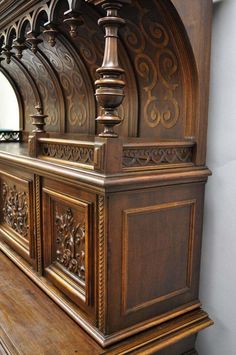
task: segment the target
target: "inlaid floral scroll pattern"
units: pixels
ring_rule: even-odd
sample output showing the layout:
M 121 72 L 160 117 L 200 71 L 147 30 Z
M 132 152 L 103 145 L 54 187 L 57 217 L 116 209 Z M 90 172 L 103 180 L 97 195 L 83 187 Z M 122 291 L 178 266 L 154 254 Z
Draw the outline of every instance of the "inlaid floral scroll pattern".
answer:
M 2 191 L 3 207 L 2 211 L 3 215 L 3 221 L 8 225 L 16 232 L 22 236 L 22 237 L 27 238 L 28 234 L 29 227 L 28 222 L 28 196 L 26 192 L 22 192 L 18 191 L 15 185 L 13 187 L 9 186 L 6 182 L 3 182 L 2 187 Z
M 142 114 L 148 126 L 151 128 L 161 125 L 168 130 L 176 125 L 180 116 L 180 106 L 176 92 L 179 85 L 179 65 L 177 57 L 171 44 L 170 35 L 168 31 L 162 23 L 157 22 L 156 14 L 159 12 L 153 1 L 142 3 L 138 0 L 133 4 L 136 21 L 132 20 L 128 20 L 123 35 L 126 45 L 132 53 L 135 69 L 139 78 L 142 83 Z
M 66 211 L 62 212 L 56 211 L 56 260 L 71 272 L 75 274 L 80 280 L 84 282 L 85 280 L 85 223 L 76 223 L 72 210 L 69 207 Z

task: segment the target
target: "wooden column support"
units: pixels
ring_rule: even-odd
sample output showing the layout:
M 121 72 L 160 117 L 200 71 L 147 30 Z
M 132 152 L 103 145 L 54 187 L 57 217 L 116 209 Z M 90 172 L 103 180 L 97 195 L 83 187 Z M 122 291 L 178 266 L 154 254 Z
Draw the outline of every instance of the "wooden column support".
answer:
M 95 5 L 101 5 L 103 9 L 107 12 L 106 17 L 101 18 L 98 22 L 99 25 L 104 27 L 105 31 L 105 48 L 103 62 L 101 67 L 97 71 L 101 78 L 95 82 L 96 90 L 96 98 L 99 105 L 102 109 L 102 114 L 95 120 L 99 123 L 104 125 L 104 131 L 99 135 L 103 137 L 118 137 L 118 134 L 114 132 L 114 126 L 122 122 L 122 119 L 118 116 L 117 109 L 122 103 L 124 98 L 124 92 L 125 82 L 121 77 L 124 72 L 124 70 L 120 67 L 118 57 L 118 31 L 121 26 L 125 24 L 125 20 L 119 17 L 118 16 L 118 10 L 122 7 L 124 3 L 128 3 L 131 1 L 125 1 L 93 1 Z
M 32 124 L 35 128 L 29 136 L 28 141 L 28 147 L 29 155 L 32 157 L 37 157 L 38 151 L 38 141 L 37 143 L 38 138 L 47 136 L 47 134 L 44 128 L 45 124 L 46 124 L 45 120 L 48 116 L 43 114 L 43 109 L 39 103 L 35 108 L 37 112 L 36 114 L 29 115 L 32 119 Z

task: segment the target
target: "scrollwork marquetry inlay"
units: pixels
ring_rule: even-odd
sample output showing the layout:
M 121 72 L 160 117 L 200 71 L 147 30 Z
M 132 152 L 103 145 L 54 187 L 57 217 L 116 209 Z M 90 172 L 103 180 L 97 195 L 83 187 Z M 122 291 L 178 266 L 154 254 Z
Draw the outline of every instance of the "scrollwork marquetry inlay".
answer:
M 170 32 L 162 22 L 158 15 L 160 8 L 156 9 L 159 5 L 151 1 L 146 2 L 141 4 L 140 0 L 133 2 L 133 18 L 129 18 L 127 25 L 123 31 L 123 38 L 132 56 L 135 69 L 141 85 L 141 113 L 148 127 L 152 129 L 161 126 L 165 129 L 171 129 L 177 124 L 180 118 L 180 109 L 181 105 L 180 94 L 180 64 L 170 36 Z
M 56 228 L 56 260 L 71 272 L 75 274 L 81 281 L 85 282 L 85 242 L 86 234 L 85 221 L 82 223 L 77 223 L 74 217 L 73 210 L 69 208 L 63 213 L 56 211 L 56 216 L 55 220 Z
M 70 45 L 63 40 L 62 36 L 58 36 L 57 42 L 57 46 L 51 47 L 45 40 L 40 46 L 41 50 L 45 53 L 51 64 L 56 71 L 65 97 L 67 124 L 67 132 L 87 132 L 89 125 L 89 116 L 93 117 L 95 114 L 95 100 L 91 101 L 91 97 L 93 100 L 93 88 L 89 76 L 85 72 L 85 68 L 77 54 L 76 55 Z
M 58 101 L 58 95 L 53 79 L 47 69 L 47 68 L 43 62 L 43 57 L 38 53 L 36 57 L 33 53 L 28 50 L 24 56 L 22 62 L 25 66 L 35 81 L 39 90 L 42 99 L 44 112 L 47 114 L 46 122 L 48 131 L 55 131 L 59 128 L 60 114 L 59 106 Z M 30 114 L 32 114 L 33 110 Z
M 9 186 L 6 182 L 2 182 L 2 199 L 3 207 L 2 211 L 3 221 L 5 223 L 24 238 L 28 238 L 29 223 L 29 219 L 28 215 L 29 213 L 28 196 L 27 192 L 19 191 L 16 186 Z

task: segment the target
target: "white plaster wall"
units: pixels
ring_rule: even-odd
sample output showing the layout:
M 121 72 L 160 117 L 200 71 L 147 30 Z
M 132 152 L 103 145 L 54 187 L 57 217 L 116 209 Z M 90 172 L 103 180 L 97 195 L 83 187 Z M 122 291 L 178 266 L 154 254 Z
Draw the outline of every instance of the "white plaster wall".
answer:
M 19 129 L 19 111 L 17 99 L 14 91 L 10 84 L 3 74 L 0 71 L 0 129 Z
M 209 118 L 207 164 L 213 170 L 213 175 L 209 180 L 206 190 L 205 215 L 203 238 L 202 258 L 200 288 L 200 298 L 204 306 L 215 322 L 215 325 L 202 332 L 198 339 L 197 346 L 200 355 L 236 355 L 236 230 L 236 19 L 236 0 L 225 0 L 214 4 L 212 53 L 211 86 Z

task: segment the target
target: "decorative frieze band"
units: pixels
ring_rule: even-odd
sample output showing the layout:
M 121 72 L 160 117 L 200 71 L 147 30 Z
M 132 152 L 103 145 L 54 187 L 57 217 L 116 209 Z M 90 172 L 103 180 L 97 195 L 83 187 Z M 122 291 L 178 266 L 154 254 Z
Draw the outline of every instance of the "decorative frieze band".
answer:
M 189 146 L 184 145 L 180 146 L 174 146 L 174 143 L 171 147 L 168 143 L 168 146 L 140 146 L 130 146 L 124 147 L 123 152 L 123 168 L 156 168 L 161 165 L 180 164 L 187 164 L 192 163 L 193 153 L 193 148 L 194 144 L 188 145 Z
M 49 141 L 41 139 L 39 143 L 39 157 L 45 159 L 49 158 L 51 160 L 59 160 L 63 162 L 68 162 L 75 163 L 92 167 L 94 166 L 94 153 L 95 149 L 93 144 L 79 143 L 72 143 L 68 141 L 62 142 L 56 141 L 58 140 L 53 141 Z

